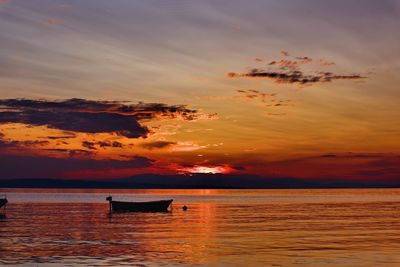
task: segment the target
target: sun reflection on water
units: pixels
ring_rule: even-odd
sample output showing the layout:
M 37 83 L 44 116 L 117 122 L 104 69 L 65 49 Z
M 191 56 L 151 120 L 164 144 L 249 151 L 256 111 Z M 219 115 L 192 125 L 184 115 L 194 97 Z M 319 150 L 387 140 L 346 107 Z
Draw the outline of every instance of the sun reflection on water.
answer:
M 187 191 L 181 190 L 165 190 L 169 196 L 179 196 L 184 195 L 189 202 L 187 211 L 182 210 L 183 202 L 176 201 L 171 212 L 165 213 L 136 213 L 114 214 L 110 219 L 107 215 L 108 207 L 106 203 L 12 203 L 7 209 L 7 218 L 0 221 L 0 264 L 9 264 L 13 266 L 18 264 L 35 265 L 46 263 L 63 266 L 67 265 L 108 266 L 122 265 L 155 266 L 165 265 L 252 266 L 270 266 L 274 265 L 291 266 L 399 266 L 400 258 L 400 201 L 392 201 L 393 191 L 381 196 L 381 201 L 369 202 L 359 200 L 364 193 L 353 193 L 353 201 L 336 202 L 319 200 L 312 203 L 298 199 L 303 196 L 306 201 L 311 193 L 307 191 L 296 191 L 298 195 L 292 195 L 294 202 L 250 202 L 249 196 L 257 195 L 262 197 L 265 192 L 245 192 L 241 196 L 244 200 L 233 199 L 217 190 L 196 190 L 196 195 L 208 197 L 217 195 L 223 199 L 218 202 L 201 202 Z M 326 191 L 326 194 L 343 194 L 343 192 Z M 168 195 L 156 195 L 157 199 Z

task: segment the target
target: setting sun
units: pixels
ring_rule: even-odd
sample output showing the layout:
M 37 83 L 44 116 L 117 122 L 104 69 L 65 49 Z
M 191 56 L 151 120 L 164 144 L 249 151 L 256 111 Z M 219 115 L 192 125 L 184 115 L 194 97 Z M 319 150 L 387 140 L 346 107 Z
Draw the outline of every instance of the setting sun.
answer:
M 180 172 L 185 173 L 194 173 L 213 174 L 226 174 L 231 172 L 232 170 L 232 169 L 226 166 L 216 166 L 212 167 L 208 166 L 192 166 L 194 167 L 183 168 L 179 169 Z

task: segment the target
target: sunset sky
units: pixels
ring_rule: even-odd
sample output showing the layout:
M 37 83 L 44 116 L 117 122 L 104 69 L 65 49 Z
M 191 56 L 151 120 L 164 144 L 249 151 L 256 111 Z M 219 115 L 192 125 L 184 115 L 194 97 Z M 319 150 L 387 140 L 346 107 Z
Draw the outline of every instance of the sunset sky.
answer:
M 265 177 L 288 177 L 310 179 L 335 179 L 400 181 L 400 19 L 400 1 L 388 0 L 284 1 L 280 0 L 222 1 L 169 0 L 123 1 L 90 0 L 86 1 L 0 0 L 0 179 L 41 177 L 64 178 L 115 178 L 144 173 L 174 174 L 201 173 L 253 174 Z

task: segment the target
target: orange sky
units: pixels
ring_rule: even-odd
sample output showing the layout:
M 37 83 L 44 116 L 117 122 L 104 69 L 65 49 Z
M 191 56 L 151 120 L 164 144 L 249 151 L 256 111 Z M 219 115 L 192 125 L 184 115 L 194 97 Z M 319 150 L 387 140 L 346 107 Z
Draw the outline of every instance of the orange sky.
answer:
M 205 1 L 132 2 L 118 1 L 77 2 L 45 1 L 39 6 L 29 1 L 0 1 L 0 151 L 0 157 L 8 160 L 8 167 L 0 172 L 0 178 L 13 178 L 46 176 L 46 165 L 51 162 L 60 167 L 47 174 L 54 177 L 120 177 L 143 173 L 176 173 L 195 172 L 218 173 L 246 173 L 269 177 L 290 177 L 312 179 L 336 178 L 364 180 L 397 180 L 400 173 L 399 74 L 399 38 L 395 33 L 400 25 L 400 6 L 394 1 L 368 1 L 361 6 L 355 1 L 337 1 L 330 3 L 317 3 L 305 0 L 288 3 L 277 1 L 254 1 L 250 6 L 240 1 L 221 2 Z M 25 173 L 15 168 L 28 160 L 35 166 Z M 21 98 L 34 101 L 27 105 Z

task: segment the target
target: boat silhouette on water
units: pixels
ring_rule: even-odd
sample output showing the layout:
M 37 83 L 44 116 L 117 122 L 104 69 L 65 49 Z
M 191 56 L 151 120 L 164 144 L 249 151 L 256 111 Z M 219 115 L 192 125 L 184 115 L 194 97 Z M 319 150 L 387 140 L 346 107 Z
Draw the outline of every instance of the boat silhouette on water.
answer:
M 5 213 L 5 209 L 6 205 L 8 202 L 7 198 L 5 196 L 2 198 L 0 198 L 0 209 L 4 208 L 3 209 L 2 213 L 0 210 L 0 219 L 4 219 L 6 218 Z
M 110 212 L 167 212 L 169 207 L 173 201 L 172 199 L 168 200 L 151 201 L 147 202 L 132 202 L 114 201 L 111 196 L 110 196 L 105 199 L 110 202 Z
M 7 198 L 5 196 L 4 198 L 0 198 L 0 208 L 1 208 L 7 204 L 8 202 Z

